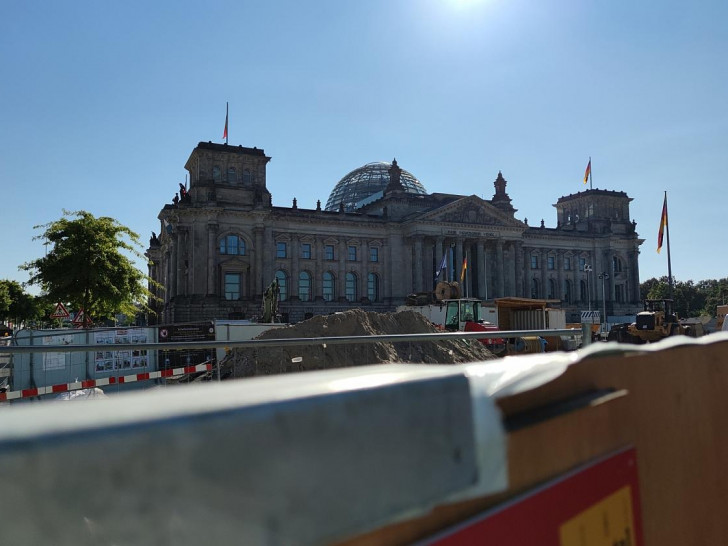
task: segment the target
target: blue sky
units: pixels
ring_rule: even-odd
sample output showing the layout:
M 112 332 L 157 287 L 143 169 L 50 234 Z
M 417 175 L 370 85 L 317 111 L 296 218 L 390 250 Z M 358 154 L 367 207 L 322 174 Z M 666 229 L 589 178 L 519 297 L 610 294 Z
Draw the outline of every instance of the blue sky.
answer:
M 728 256 L 720 240 L 725 216 L 724 154 L 728 148 L 728 73 L 726 67 L 728 3 L 723 0 L 639 2 L 620 0 L 394 0 L 343 1 L 113 2 L 102 0 L 57 3 L 7 0 L 0 9 L 0 177 L 3 200 L 0 278 L 28 279 L 17 267 L 45 252 L 33 226 L 61 218 L 63 209 L 113 217 L 139 234 L 145 246 L 152 231 L 159 231 L 157 215 L 185 179 L 184 164 L 198 141 L 222 142 L 226 102 L 230 102 L 230 144 L 263 148 L 269 157 L 268 184 L 275 205 L 314 208 L 346 173 L 368 162 L 396 159 L 431 191 L 493 197 L 496 174 L 502 170 L 519 219 L 555 228 L 557 198 L 586 189 L 581 179 L 591 155 L 594 188 L 624 191 L 632 198 L 631 213 L 641 239 L 640 280 L 667 274 L 666 252 L 655 253 L 664 190 L 668 192 L 672 270 L 678 281 L 728 277 Z

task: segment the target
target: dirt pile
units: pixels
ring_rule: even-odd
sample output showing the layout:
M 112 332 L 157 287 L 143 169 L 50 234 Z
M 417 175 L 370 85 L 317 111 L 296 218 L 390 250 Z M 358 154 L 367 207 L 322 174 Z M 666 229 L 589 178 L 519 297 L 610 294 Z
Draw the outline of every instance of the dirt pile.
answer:
M 420 341 L 414 342 L 329 345 L 324 347 L 320 344 L 253 348 L 235 348 L 220 363 L 221 378 L 237 378 L 384 363 L 409 363 L 448 364 L 485 360 L 496 358 L 485 346 L 476 340 L 440 340 L 435 342 Z M 439 331 L 418 312 L 377 313 L 355 309 L 326 316 L 318 316 L 289 327 L 267 330 L 255 339 L 271 339 L 358 336 L 421 333 L 431 333 Z

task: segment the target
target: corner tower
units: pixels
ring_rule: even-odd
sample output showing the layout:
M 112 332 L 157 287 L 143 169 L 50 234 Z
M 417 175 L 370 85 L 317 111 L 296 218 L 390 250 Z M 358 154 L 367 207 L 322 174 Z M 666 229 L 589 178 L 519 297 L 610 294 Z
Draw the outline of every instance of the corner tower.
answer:
M 266 156 L 262 149 L 207 142 L 200 142 L 192 152 L 185 165 L 190 177 L 189 200 L 192 205 L 203 206 L 233 206 L 249 209 L 271 206 L 271 196 L 266 187 L 266 165 L 271 158 Z

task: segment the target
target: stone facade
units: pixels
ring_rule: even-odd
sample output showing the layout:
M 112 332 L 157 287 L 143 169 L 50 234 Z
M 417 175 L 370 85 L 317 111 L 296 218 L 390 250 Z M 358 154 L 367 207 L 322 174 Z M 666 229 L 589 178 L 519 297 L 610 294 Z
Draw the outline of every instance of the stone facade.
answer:
M 174 323 L 214 319 L 256 318 L 260 313 L 263 291 L 276 276 L 281 284 L 281 311 L 290 322 L 356 307 L 382 312 L 394 310 L 409 294 L 433 290 L 440 263 L 446 263 L 437 280 L 460 280 L 462 263 L 468 257 L 463 294 L 485 300 L 511 296 L 560 300 L 569 320 L 578 320 L 579 310 L 607 308 L 607 315 L 633 314 L 639 306 L 639 239 L 629 215 L 629 198 L 623 191 L 589 190 L 557 199 L 557 228 L 533 227 L 517 219 L 501 172 L 497 177 L 493 199 L 438 193 L 420 195 L 406 192 L 399 181 L 399 166 L 393 161 L 389 183 L 381 198 L 351 212 L 316 209 L 273 206 L 266 182 L 266 164 L 270 160 L 261 149 L 200 142 L 185 165 L 190 175 L 189 191 L 184 189 L 160 211 L 160 235 L 153 233 L 147 254 L 152 263 L 149 275 L 165 288 L 159 291 L 158 315 L 149 322 Z

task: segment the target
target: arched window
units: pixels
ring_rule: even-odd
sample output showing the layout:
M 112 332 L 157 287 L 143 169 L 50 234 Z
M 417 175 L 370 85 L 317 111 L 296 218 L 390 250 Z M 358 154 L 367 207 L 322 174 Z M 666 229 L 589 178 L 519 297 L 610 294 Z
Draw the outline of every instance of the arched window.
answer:
M 251 185 L 252 183 L 252 176 L 249 170 L 245 169 L 243 172 L 242 177 L 243 184 L 247 185 Z
M 232 184 L 237 182 L 237 176 L 236 169 L 233 167 L 229 167 L 227 173 L 227 182 Z
M 377 274 L 373 273 L 369 273 L 367 277 L 367 295 L 368 299 L 372 302 L 377 302 L 379 299 L 379 279 Z
M 622 271 L 622 263 L 621 259 L 617 256 L 613 256 L 613 272 L 617 273 Z
M 279 288 L 279 295 L 280 301 L 284 301 L 288 299 L 288 277 L 284 270 L 278 270 L 275 274 L 276 279 L 278 280 Z
M 346 274 L 345 281 L 345 296 L 348 301 L 353 302 L 358 299 L 357 280 L 357 276 L 354 272 L 350 272 Z
M 299 273 L 298 286 L 298 296 L 300 300 L 305 302 L 310 301 L 311 297 L 311 276 L 307 271 L 303 271 Z
M 246 255 L 246 247 L 245 240 L 241 237 L 237 235 L 227 235 L 220 240 L 219 250 L 220 254 L 231 255 Z
M 328 271 L 323 274 L 323 280 L 322 293 L 324 301 L 334 301 L 335 297 L 335 279 L 334 274 Z
M 534 278 L 533 277 L 531 284 L 531 298 L 532 298 L 536 299 L 540 297 L 540 290 L 539 283 L 538 279 Z
M 556 297 L 556 283 L 554 279 L 549 279 L 548 284 L 548 290 L 547 299 L 555 299 Z
M 212 170 L 213 176 L 213 181 L 216 182 L 220 182 L 221 178 L 221 170 L 219 166 L 215 165 Z

